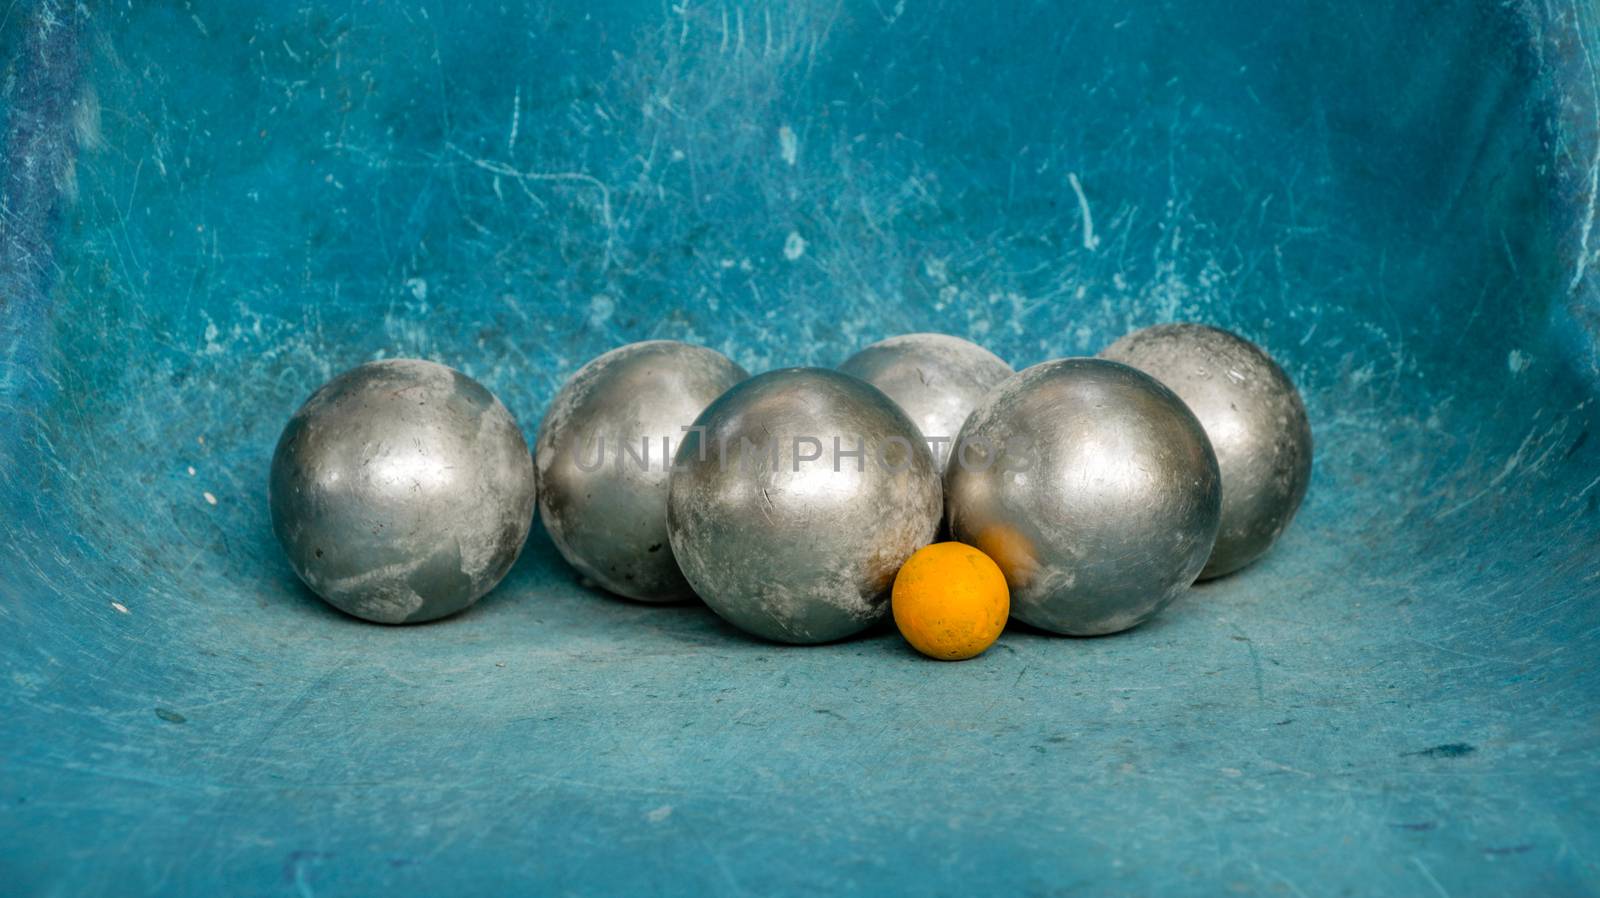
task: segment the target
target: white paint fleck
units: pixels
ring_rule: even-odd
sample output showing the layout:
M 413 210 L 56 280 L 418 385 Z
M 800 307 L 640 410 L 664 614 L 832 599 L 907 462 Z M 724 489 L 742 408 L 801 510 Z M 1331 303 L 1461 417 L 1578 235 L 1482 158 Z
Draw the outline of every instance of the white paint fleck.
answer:
M 589 323 L 595 327 L 600 327 L 610 320 L 615 310 L 615 301 L 606 294 L 596 294 L 591 297 L 589 308 Z
M 1512 349 L 1509 353 L 1507 359 L 1507 365 L 1509 370 L 1514 374 L 1519 374 L 1525 370 L 1531 365 L 1532 361 L 1531 357 L 1518 349 Z
M 110 604 L 113 609 L 122 614 L 131 614 L 128 608 L 120 602 L 112 601 Z
M 796 134 L 788 124 L 779 127 L 778 134 L 781 157 L 786 164 L 792 167 L 796 165 L 798 156 L 798 140 Z
M 196 476 L 197 472 L 194 466 L 187 466 L 187 471 L 188 475 L 192 477 Z
M 784 257 L 790 261 L 798 260 L 806 251 L 808 243 L 798 232 L 791 231 L 786 239 L 783 251 Z
M 220 331 L 214 322 L 208 322 L 204 332 L 204 337 L 206 344 L 204 348 L 204 352 L 209 355 L 222 354 L 226 349 L 217 341 L 220 335 Z
M 209 491 L 203 492 L 203 497 L 207 503 L 213 506 L 218 504 L 217 498 Z
M 426 301 L 428 293 L 428 283 L 424 278 L 417 277 L 407 279 L 404 283 L 405 287 L 417 301 Z
M 649 811 L 646 816 L 650 823 L 659 823 L 671 816 L 674 808 L 670 805 L 664 805 Z

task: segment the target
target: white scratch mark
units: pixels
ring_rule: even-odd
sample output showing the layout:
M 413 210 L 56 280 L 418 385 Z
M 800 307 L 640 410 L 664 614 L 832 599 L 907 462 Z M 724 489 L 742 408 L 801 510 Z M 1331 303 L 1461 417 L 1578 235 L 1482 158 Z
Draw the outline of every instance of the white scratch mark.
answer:
M 806 251 L 808 245 L 806 240 L 797 232 L 791 231 L 786 238 L 783 253 L 787 260 L 794 261 L 802 257 Z
M 1307 771 L 1303 770 L 1268 759 L 1263 759 L 1263 763 L 1278 770 L 1298 775 L 1307 778 L 1314 779 L 1315 775 Z
M 1600 143 L 1597 143 L 1594 159 L 1589 168 L 1587 206 L 1580 230 L 1578 255 L 1573 276 L 1568 287 L 1569 294 L 1577 291 L 1585 275 L 1589 260 L 1589 241 L 1597 211 L 1597 196 L 1600 192 Z M 1583 30 L 1583 18 L 1581 14 L 1574 16 L 1574 25 L 1578 39 L 1577 43 L 1583 50 L 1595 96 L 1594 107 L 1595 131 L 1600 135 L 1600 76 L 1597 76 L 1595 63 Z
M 1600 486 L 1600 476 L 1597 477 L 1577 493 L 1574 499 L 1581 501 L 1588 493 L 1596 488 L 1596 486 Z
M 524 189 L 532 199 L 536 199 L 526 187 L 526 183 L 543 182 L 575 182 L 590 186 L 599 193 L 602 224 L 606 232 L 605 253 L 601 268 L 602 272 L 607 271 L 614 257 L 617 229 L 613 216 L 610 189 L 606 184 L 593 176 L 582 172 L 530 172 L 518 170 L 512 166 L 486 159 L 474 157 L 452 143 L 448 149 L 479 168 L 497 175 L 515 179 L 524 184 Z
M 1524 459 L 1526 452 L 1534 438 L 1534 433 L 1530 431 L 1514 453 L 1506 462 L 1501 472 L 1488 483 L 1490 488 L 1498 487 L 1510 474 L 1514 472 Z
M 1436 519 L 1445 519 L 1465 509 L 1496 488 L 1517 469 L 1524 459 L 1527 451 L 1535 436 L 1534 432 L 1529 432 L 1517 449 L 1507 460 L 1501 471 L 1481 490 L 1449 509 L 1436 515 Z
M 786 164 L 792 167 L 796 165 L 798 156 L 798 142 L 796 134 L 789 125 L 785 124 L 779 128 L 778 133 L 781 157 Z
M 514 90 L 513 108 L 509 131 L 507 146 L 508 156 L 513 154 L 519 132 L 520 118 L 520 84 Z
M 112 601 L 110 604 L 113 609 L 122 614 L 131 614 L 128 608 L 120 602 Z
M 1080 208 L 1083 231 L 1083 248 L 1092 251 L 1098 248 L 1099 239 L 1095 234 L 1090 206 L 1079 179 L 1075 173 L 1068 173 L 1068 181 L 1076 195 Z
M 1416 856 L 1412 856 L 1411 859 L 1413 863 L 1419 870 L 1427 881 L 1442 898 L 1450 898 L 1449 892 L 1440 884 L 1423 861 Z
M 1254 865 L 1259 870 L 1269 873 L 1276 878 L 1282 883 L 1298 898 L 1307 898 L 1306 893 L 1296 884 L 1280 872 L 1274 869 Z
M 203 497 L 208 504 L 215 506 L 219 503 L 217 499 L 210 491 L 203 492 Z

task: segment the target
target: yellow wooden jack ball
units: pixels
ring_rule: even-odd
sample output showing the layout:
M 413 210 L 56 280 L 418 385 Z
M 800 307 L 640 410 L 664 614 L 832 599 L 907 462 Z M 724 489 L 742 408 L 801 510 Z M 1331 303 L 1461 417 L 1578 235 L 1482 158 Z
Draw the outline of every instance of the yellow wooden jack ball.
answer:
M 958 542 L 944 542 L 926 546 L 912 555 L 899 570 L 892 589 L 892 611 L 897 627 L 910 644 L 925 655 L 940 660 L 962 660 L 978 656 L 997 640 L 1009 615 L 1009 590 L 999 566 L 980 550 Z

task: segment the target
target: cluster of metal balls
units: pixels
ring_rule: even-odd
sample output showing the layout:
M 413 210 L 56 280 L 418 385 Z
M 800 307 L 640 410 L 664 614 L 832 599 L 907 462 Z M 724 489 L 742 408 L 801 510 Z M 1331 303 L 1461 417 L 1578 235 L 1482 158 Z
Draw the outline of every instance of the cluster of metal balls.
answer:
M 368 363 L 335 378 L 313 395 L 286 426 L 272 461 L 270 497 L 274 529 L 298 575 L 323 599 L 358 618 L 387 623 L 423 622 L 461 611 L 493 588 L 511 567 L 527 538 L 535 504 L 554 543 L 571 566 L 611 593 L 647 603 L 698 598 L 739 629 L 782 643 L 822 643 L 859 633 L 884 617 L 894 576 L 908 557 L 944 533 L 992 557 L 1006 577 L 1013 617 L 1057 634 L 1094 635 L 1123 631 L 1152 617 L 1198 579 L 1229 574 L 1261 556 L 1286 528 L 1304 496 L 1310 475 L 1311 436 L 1302 399 L 1282 369 L 1256 345 L 1216 327 L 1177 323 L 1135 331 L 1092 358 L 1060 358 L 1016 372 L 982 346 L 941 334 L 911 334 L 872 344 L 835 369 L 788 368 L 753 376 L 716 351 L 671 341 L 638 342 L 607 352 L 581 368 L 558 393 L 541 424 L 532 455 L 509 411 L 477 382 L 444 366 L 412 359 Z

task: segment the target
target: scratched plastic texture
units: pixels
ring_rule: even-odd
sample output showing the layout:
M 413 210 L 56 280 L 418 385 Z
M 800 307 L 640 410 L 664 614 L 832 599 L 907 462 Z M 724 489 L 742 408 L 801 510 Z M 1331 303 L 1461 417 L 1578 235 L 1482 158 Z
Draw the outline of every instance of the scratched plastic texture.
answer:
M 1586 2 L 928 2 L 723 2 L 19 3 L 0 10 L 5 136 L 0 287 L 0 890 L 16 895 L 683 894 L 1265 893 L 1297 896 L 1579 894 L 1600 891 L 1600 445 L 1596 204 L 1600 14 Z M 1098 349 L 1129 329 L 1167 320 L 1212 321 L 1268 346 L 1304 389 L 1317 442 L 1314 482 L 1302 514 L 1267 560 L 1198 589 L 1151 624 L 1115 637 L 1074 641 L 1014 627 L 979 661 L 925 662 L 889 632 L 815 649 L 745 639 L 698 606 L 644 608 L 584 588 L 538 529 L 505 584 L 469 613 L 435 625 L 387 629 L 337 615 L 299 586 L 269 533 L 265 475 L 278 428 L 319 381 L 369 358 L 419 355 L 461 367 L 497 392 L 530 433 L 559 384 L 588 358 L 626 341 L 669 337 L 717 347 L 751 370 L 830 363 L 887 334 L 930 329 L 974 338 L 1019 366 Z

